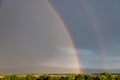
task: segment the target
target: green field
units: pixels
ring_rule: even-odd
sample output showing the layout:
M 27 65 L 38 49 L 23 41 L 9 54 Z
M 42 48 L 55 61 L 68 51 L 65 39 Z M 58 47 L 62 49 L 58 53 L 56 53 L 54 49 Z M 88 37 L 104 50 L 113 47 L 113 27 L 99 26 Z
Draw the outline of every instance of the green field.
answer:
M 120 80 L 120 75 L 118 74 L 112 74 L 108 73 L 104 72 L 106 73 L 94 74 L 43 74 L 45 75 L 41 74 L 33 74 L 29 75 L 27 74 L 23 75 L 25 74 L 21 75 L 23 74 L 17 75 L 2 75 L 0 76 L 0 80 Z

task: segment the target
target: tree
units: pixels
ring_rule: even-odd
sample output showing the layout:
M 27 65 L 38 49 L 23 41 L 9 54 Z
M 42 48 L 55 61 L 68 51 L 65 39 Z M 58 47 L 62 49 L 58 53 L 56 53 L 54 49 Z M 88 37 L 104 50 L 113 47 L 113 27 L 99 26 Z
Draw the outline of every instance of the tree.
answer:
M 21 76 L 19 80 L 26 80 L 26 77 Z
M 59 80 L 66 80 L 66 77 L 65 76 L 61 76 Z
M 43 75 L 41 76 L 36 80 L 52 80 L 52 77 L 47 75 Z
M 75 80 L 75 76 L 73 75 L 67 75 L 65 78 L 65 80 Z
M 84 75 L 83 74 L 79 74 L 75 76 L 75 80 L 85 80 L 84 77 Z
M 84 78 L 86 80 L 94 80 L 94 76 L 92 75 L 85 75 Z
M 95 76 L 94 79 L 95 80 L 100 80 L 99 76 Z
M 52 80 L 60 80 L 60 77 L 58 76 L 54 76 L 53 75 Z
M 120 75 L 119 75 L 115 77 L 115 80 L 120 80 Z
M 99 80 L 107 80 L 107 77 L 104 75 L 100 75 L 98 76 Z
M 4 76 L 5 77 L 1 80 L 19 80 L 19 77 L 15 75 L 8 75 Z
M 34 78 L 32 75 L 28 75 L 24 78 L 27 80 L 35 80 L 35 76 Z
M 114 80 L 114 76 L 112 74 L 105 72 L 100 75 L 102 75 L 106 76 L 107 80 Z

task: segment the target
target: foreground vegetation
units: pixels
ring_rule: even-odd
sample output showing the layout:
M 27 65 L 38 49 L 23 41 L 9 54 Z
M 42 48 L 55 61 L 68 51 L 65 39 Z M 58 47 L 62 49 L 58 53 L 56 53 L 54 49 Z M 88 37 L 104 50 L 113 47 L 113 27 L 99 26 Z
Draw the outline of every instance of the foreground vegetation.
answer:
M 20 75 L 22 76 L 18 75 L 6 75 L 2 77 L 1 78 L 0 80 L 120 80 L 120 75 L 113 75 L 109 73 L 103 73 L 99 74 L 95 74 L 97 75 L 93 74 L 80 74 L 74 75 L 76 74 L 72 75 L 74 74 L 64 75 L 41 75 L 37 76 L 33 75 Z

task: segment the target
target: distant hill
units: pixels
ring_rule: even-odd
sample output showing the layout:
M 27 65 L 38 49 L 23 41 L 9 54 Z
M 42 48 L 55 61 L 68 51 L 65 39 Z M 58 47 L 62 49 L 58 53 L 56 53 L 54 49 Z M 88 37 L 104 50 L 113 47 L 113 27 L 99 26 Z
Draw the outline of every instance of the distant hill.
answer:
M 76 73 L 76 69 L 66 68 L 62 68 L 58 67 L 60 68 L 56 67 L 42 67 L 31 66 L 27 67 L 23 67 L 11 68 L 0 68 L 0 72 L 1 76 L 3 74 L 71 74 L 74 73 L 72 74 Z M 84 68 L 82 69 L 83 73 L 92 73 L 90 74 L 95 73 L 101 73 L 106 72 L 113 73 L 117 74 L 115 73 L 120 73 L 120 69 L 106 69 L 108 70 L 100 69 L 88 68 Z
M 96 69 L 84 68 L 86 69 L 82 69 L 84 73 L 101 73 L 105 72 L 116 73 L 120 73 L 120 69 L 106 69 L 108 70 L 100 69 Z

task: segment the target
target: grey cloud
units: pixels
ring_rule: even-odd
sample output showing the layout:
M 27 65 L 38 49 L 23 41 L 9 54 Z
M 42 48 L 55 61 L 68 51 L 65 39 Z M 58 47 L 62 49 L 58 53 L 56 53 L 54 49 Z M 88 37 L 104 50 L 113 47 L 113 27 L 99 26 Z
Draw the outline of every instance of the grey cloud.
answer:
M 98 1 L 92 0 L 93 1 L 86 0 L 88 1 L 80 0 L 82 1 L 78 0 L 74 1 L 70 0 L 71 4 L 66 1 L 59 0 L 61 1 L 50 0 L 51 2 L 55 7 L 61 15 L 63 19 L 67 25 L 71 34 L 73 38 L 77 48 L 88 50 L 96 54 L 92 56 L 91 56 L 87 53 L 87 55 L 80 54 L 81 61 L 83 61 L 83 65 L 89 66 L 89 68 L 91 64 L 93 68 L 95 65 L 97 68 L 97 65 L 102 66 L 102 63 L 99 58 L 103 58 L 102 57 L 101 55 L 106 56 L 104 57 L 108 59 L 109 66 L 113 64 L 114 60 L 113 62 L 110 57 L 117 58 L 115 57 L 120 56 L 119 51 L 120 53 L 120 48 L 119 50 L 120 44 L 119 46 L 120 40 L 120 36 L 119 38 L 120 30 L 120 25 L 119 20 L 120 22 L 120 15 L 119 17 L 120 11 L 120 5 L 118 1 L 118 0 L 115 1 L 111 0 L 102 0 Z M 98 58 L 95 63 L 92 62 L 95 57 Z M 119 65 L 119 63 L 117 61 L 115 64 Z M 64 9 L 61 7 L 65 7 Z M 115 68 L 114 66 L 111 67 Z M 88 57 L 87 57 L 88 55 L 90 56 Z M 76 6 L 71 6 L 74 5 Z M 59 6 L 58 4 L 59 2 Z M 67 8 L 66 6 L 67 4 Z M 63 3 L 65 4 L 62 4 Z M 84 51 L 83 52 L 84 54 Z
M 103 62 L 102 64 L 101 60 L 102 62 L 101 57 L 100 55 L 93 52 L 89 50 L 83 49 L 78 49 L 78 53 L 80 61 L 81 62 L 82 68 L 104 68 L 103 64 L 102 66 Z
M 6 68 L 9 72 L 15 69 L 19 69 L 24 67 L 24 69 L 29 67 L 33 68 L 38 67 L 44 67 L 41 65 L 42 66 L 39 65 L 44 63 L 47 68 L 53 64 L 57 66 L 56 68 L 60 65 L 56 65 L 56 63 L 63 65 L 66 63 L 70 64 L 68 65 L 73 65 L 74 61 L 73 59 L 73 55 L 70 43 L 67 37 L 60 24 L 55 17 L 47 5 L 44 5 L 45 1 L 41 0 L 34 0 L 36 1 L 30 0 L 1 0 L 0 9 L 0 62 L 2 65 L 0 66 L 0 70 L 5 70 Z M 119 17 L 120 11 L 120 6 L 118 2 L 118 1 L 109 0 L 105 0 L 95 1 L 95 0 L 82 2 L 82 1 L 78 0 L 72 1 L 74 0 L 69 0 L 69 2 L 64 0 L 49 0 L 54 7 L 62 18 L 71 34 L 79 54 L 81 63 L 82 63 L 82 67 L 91 68 L 95 68 L 99 66 L 99 68 L 101 68 L 103 64 L 102 65 L 101 58 L 101 54 L 105 56 L 106 59 L 109 66 L 113 64 L 120 66 L 119 65 L 119 61 L 118 57 L 120 56 L 119 52 L 120 52 L 119 46 L 120 47 L 119 43 L 120 39 L 119 34 L 120 34 L 119 27 L 120 15 Z M 113 66 L 109 68 L 116 68 Z M 96 27 L 96 30 L 93 28 Z M 65 63 L 64 62 L 65 59 Z
M 1 62 L 0 70 L 5 70 L 6 68 L 6 72 L 13 72 L 12 70 L 18 71 L 15 69 L 19 69 L 27 71 L 25 68 L 27 67 L 32 67 L 34 73 L 34 70 L 37 71 L 33 68 L 38 67 L 42 68 L 40 64 L 45 63 L 51 63 L 56 60 L 59 64 L 60 62 L 62 67 L 63 63 L 64 65 L 63 61 L 65 58 L 66 62 L 70 62 L 66 60 L 71 60 L 64 57 L 68 55 L 63 55 L 67 52 L 61 52 L 55 47 L 60 46 L 67 46 L 71 47 L 69 40 L 66 36 L 66 33 L 64 32 L 62 27 L 54 15 L 49 8 L 45 3 L 45 1 L 41 0 L 40 1 L 38 0 L 35 1 L 31 0 L 25 0 L 27 1 L 21 0 L 5 0 L 1 6 L 0 9 L 0 38 L 1 36 L 0 43 L 0 64 Z M 57 72 L 56 70 L 53 71 Z M 24 68 L 21 67 L 26 67 Z

